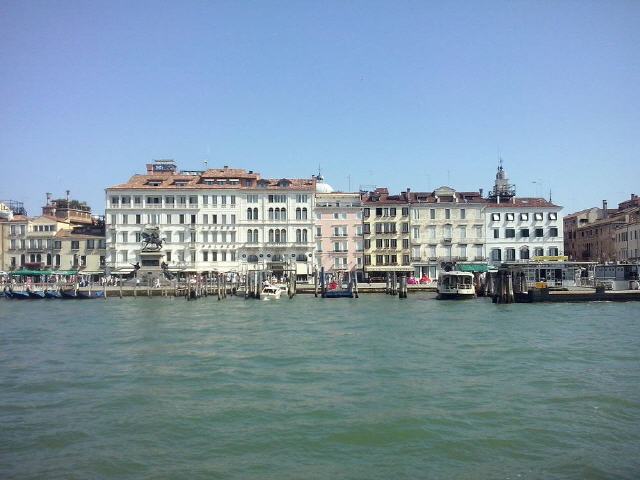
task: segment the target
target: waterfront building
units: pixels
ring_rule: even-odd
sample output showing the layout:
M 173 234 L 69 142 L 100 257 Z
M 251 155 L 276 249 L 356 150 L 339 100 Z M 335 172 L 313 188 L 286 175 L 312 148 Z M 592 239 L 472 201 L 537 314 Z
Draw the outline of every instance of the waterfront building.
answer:
M 472 192 L 458 192 L 449 187 L 443 186 L 432 192 L 407 192 L 410 203 L 410 227 L 411 263 L 415 276 L 419 278 L 425 276 L 435 280 L 438 276 L 438 272 L 460 262 L 481 262 L 485 261 L 484 246 L 485 241 L 484 212 L 485 201 L 480 191 Z
M 566 229 L 564 241 L 567 254 L 571 260 L 603 262 L 626 261 L 637 257 L 632 237 L 636 235 L 634 227 L 640 205 L 640 198 L 633 193 L 630 199 L 620 203 L 617 209 L 609 209 L 604 199 L 602 208 L 595 207 L 574 213 L 564 218 L 564 224 Z
M 614 242 L 616 255 L 618 261 L 629 262 L 640 262 L 640 209 L 635 209 L 635 211 L 628 213 L 625 223 L 617 226 L 614 232 Z
M 371 279 L 380 279 L 385 277 L 386 273 L 396 272 L 401 275 L 413 272 L 410 256 L 410 220 L 409 211 L 410 207 L 409 190 L 396 195 L 390 195 L 387 188 L 378 188 L 373 191 L 363 194 L 362 199 L 363 208 L 364 268 L 365 276 Z
M 197 272 L 215 271 L 228 272 L 243 272 L 250 268 L 259 268 L 274 271 L 295 270 L 299 280 L 307 280 L 313 271 L 315 242 L 313 213 L 316 179 L 264 179 L 259 173 L 248 170 L 225 167 L 196 171 L 179 171 L 173 160 L 160 160 L 147 165 L 146 174 L 132 176 L 126 183 L 106 188 L 107 266 L 116 273 L 129 272 L 140 259 L 142 232 L 147 225 L 159 227 L 163 241 L 163 261 L 174 271 Z
M 13 215 L 10 220 L 0 221 L 3 251 L 1 269 L 7 271 L 23 269 L 34 270 L 76 270 L 82 273 L 101 273 L 104 267 L 105 257 L 104 224 L 102 220 L 92 216 L 90 207 L 80 202 L 66 199 L 52 200 L 48 198 L 47 203 L 42 209 L 43 214 L 37 217 L 31 218 L 23 214 Z
M 486 239 L 485 244 L 485 255 L 489 263 L 496 265 L 506 262 L 552 259 L 558 259 L 564 255 L 563 231 L 563 223 L 560 216 L 561 207 L 541 198 L 516 197 L 515 186 L 510 184 L 505 170 L 500 163 L 494 186 L 486 200 L 484 211 Z
M 363 264 L 362 203 L 359 193 L 336 192 L 318 176 L 317 180 L 315 206 L 315 223 L 316 255 L 319 268 L 324 267 L 326 273 L 340 273 L 349 272 L 361 278 Z

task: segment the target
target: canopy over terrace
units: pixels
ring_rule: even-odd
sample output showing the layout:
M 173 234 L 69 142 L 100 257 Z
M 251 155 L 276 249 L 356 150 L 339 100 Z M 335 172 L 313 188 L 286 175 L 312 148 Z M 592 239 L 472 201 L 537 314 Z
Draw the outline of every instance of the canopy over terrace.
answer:
M 9 272 L 10 275 L 15 276 L 30 276 L 51 275 L 77 275 L 79 271 L 75 270 L 61 270 L 57 271 L 45 270 L 17 270 L 19 271 Z

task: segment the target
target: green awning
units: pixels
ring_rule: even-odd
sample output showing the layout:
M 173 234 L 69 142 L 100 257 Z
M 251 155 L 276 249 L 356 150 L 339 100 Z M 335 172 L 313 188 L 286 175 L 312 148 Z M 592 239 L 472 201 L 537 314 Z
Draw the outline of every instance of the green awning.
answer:
M 487 264 L 462 264 L 458 263 L 457 265 L 456 263 L 456 268 L 458 271 L 467 272 L 487 272 L 489 269 Z
M 11 275 L 16 276 L 30 276 L 51 275 L 76 275 L 78 271 L 72 270 L 62 271 L 40 270 L 17 270 L 19 271 L 10 272 Z

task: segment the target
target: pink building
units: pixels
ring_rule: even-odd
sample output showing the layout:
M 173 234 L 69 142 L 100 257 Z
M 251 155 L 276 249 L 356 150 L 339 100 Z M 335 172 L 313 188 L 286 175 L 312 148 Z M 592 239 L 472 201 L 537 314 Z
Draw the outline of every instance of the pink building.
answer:
M 334 192 L 330 186 L 320 181 L 317 185 L 317 189 L 315 205 L 316 251 L 318 267 L 324 267 L 326 273 L 351 272 L 361 276 L 363 261 L 362 210 L 359 193 L 350 193 Z

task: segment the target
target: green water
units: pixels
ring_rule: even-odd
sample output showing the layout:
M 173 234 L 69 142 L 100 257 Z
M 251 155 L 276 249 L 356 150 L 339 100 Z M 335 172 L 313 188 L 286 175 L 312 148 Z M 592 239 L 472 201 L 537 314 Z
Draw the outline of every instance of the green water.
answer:
M 200 479 L 374 479 L 429 478 L 441 479 L 640 478 L 640 304 L 493 305 L 490 301 L 440 302 L 427 295 L 402 300 L 372 295 L 356 300 L 323 300 L 305 296 L 269 302 L 241 300 L 116 299 L 89 301 L 0 301 L 0 478 L 39 479 L 97 478 Z

